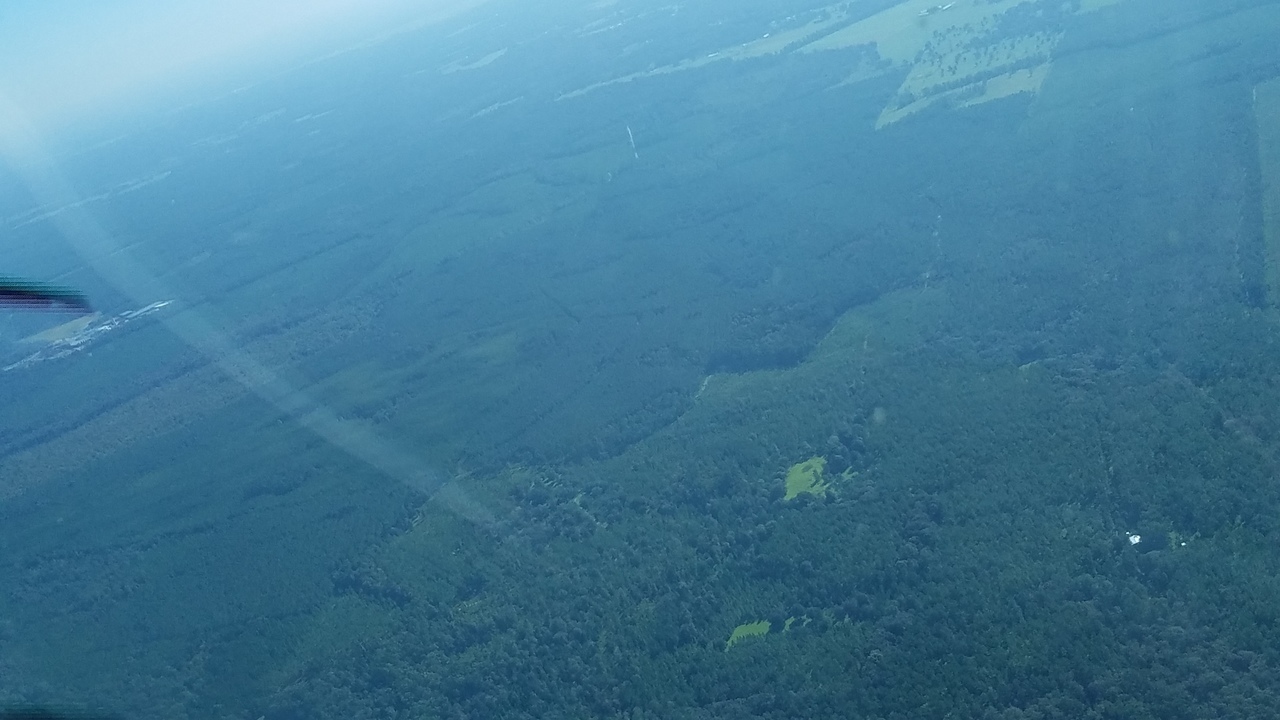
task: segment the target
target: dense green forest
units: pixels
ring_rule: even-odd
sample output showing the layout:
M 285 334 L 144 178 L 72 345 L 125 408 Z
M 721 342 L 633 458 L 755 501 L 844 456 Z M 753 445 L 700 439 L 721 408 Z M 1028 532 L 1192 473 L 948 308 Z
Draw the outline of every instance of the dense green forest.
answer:
M 866 49 L 774 52 L 643 76 L 757 37 L 815 27 L 834 33 L 899 5 L 889 0 L 818 8 L 799 2 L 710 7 L 516 8 L 412 32 L 297 70 L 68 161 L 67 174 L 83 188 L 118 189 L 90 209 L 177 306 L 75 357 L 0 375 L 0 705 L 72 703 L 141 718 L 985 718 L 1260 718 L 1280 714 L 1280 484 L 1280 338 L 1261 207 L 1271 171 L 1260 160 L 1254 86 L 1280 74 L 1275 2 L 1012 2 L 984 43 L 1035 32 L 1059 38 L 1044 87 L 975 104 L 945 77 L 930 88 L 939 101 L 877 130 L 883 107 L 903 100 L 910 67 L 868 67 Z M 171 327 L 198 316 L 348 422 L 411 452 L 443 485 L 429 495 L 386 476 L 240 385 Z M 107 309 L 157 301 L 80 263 L 50 223 L 10 222 L 16 264 L 32 275 L 65 273 Z M 0 217 L 20 217 L 25 194 L 0 195 Z M 501 49 L 507 54 L 473 71 L 441 73 Z

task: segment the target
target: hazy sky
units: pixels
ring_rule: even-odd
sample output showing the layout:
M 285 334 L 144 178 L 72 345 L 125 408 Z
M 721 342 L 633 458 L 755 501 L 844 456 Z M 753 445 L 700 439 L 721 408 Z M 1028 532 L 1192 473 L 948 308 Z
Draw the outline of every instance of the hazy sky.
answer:
M 424 18 L 429 13 L 445 13 L 460 6 L 476 4 L 475 0 L 0 0 L 0 92 L 35 125 L 53 126 L 82 122 L 96 112 L 120 110 L 156 91 L 265 63 L 303 59 Z

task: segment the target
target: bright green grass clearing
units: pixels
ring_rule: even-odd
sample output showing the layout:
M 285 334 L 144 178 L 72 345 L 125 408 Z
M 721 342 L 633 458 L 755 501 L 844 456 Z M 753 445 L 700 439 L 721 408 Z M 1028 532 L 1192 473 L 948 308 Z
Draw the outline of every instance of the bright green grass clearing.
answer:
M 828 485 L 822 480 L 826 462 L 824 457 L 816 456 L 790 467 L 787 473 L 785 483 L 785 500 L 791 500 L 802 494 L 807 493 L 821 497 L 825 495 Z
M 727 650 L 737 643 L 746 638 L 766 635 L 770 630 L 771 624 L 765 620 L 760 620 L 754 622 L 742 624 L 736 627 L 732 632 L 726 643 L 725 650 Z

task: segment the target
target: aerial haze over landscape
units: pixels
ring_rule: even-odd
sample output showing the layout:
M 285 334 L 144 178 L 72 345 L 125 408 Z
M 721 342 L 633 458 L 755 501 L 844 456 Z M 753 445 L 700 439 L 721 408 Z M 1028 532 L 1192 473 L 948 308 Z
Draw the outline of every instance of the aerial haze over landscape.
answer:
M 0 709 L 41 707 L 146 719 L 473 718 L 1183 718 L 1276 716 L 1280 709 L 1280 4 L 1272 0 L 982 0 L 455 2 L 20 2 L 0 6 L 0 277 L 65 289 L 73 303 L 0 308 Z

